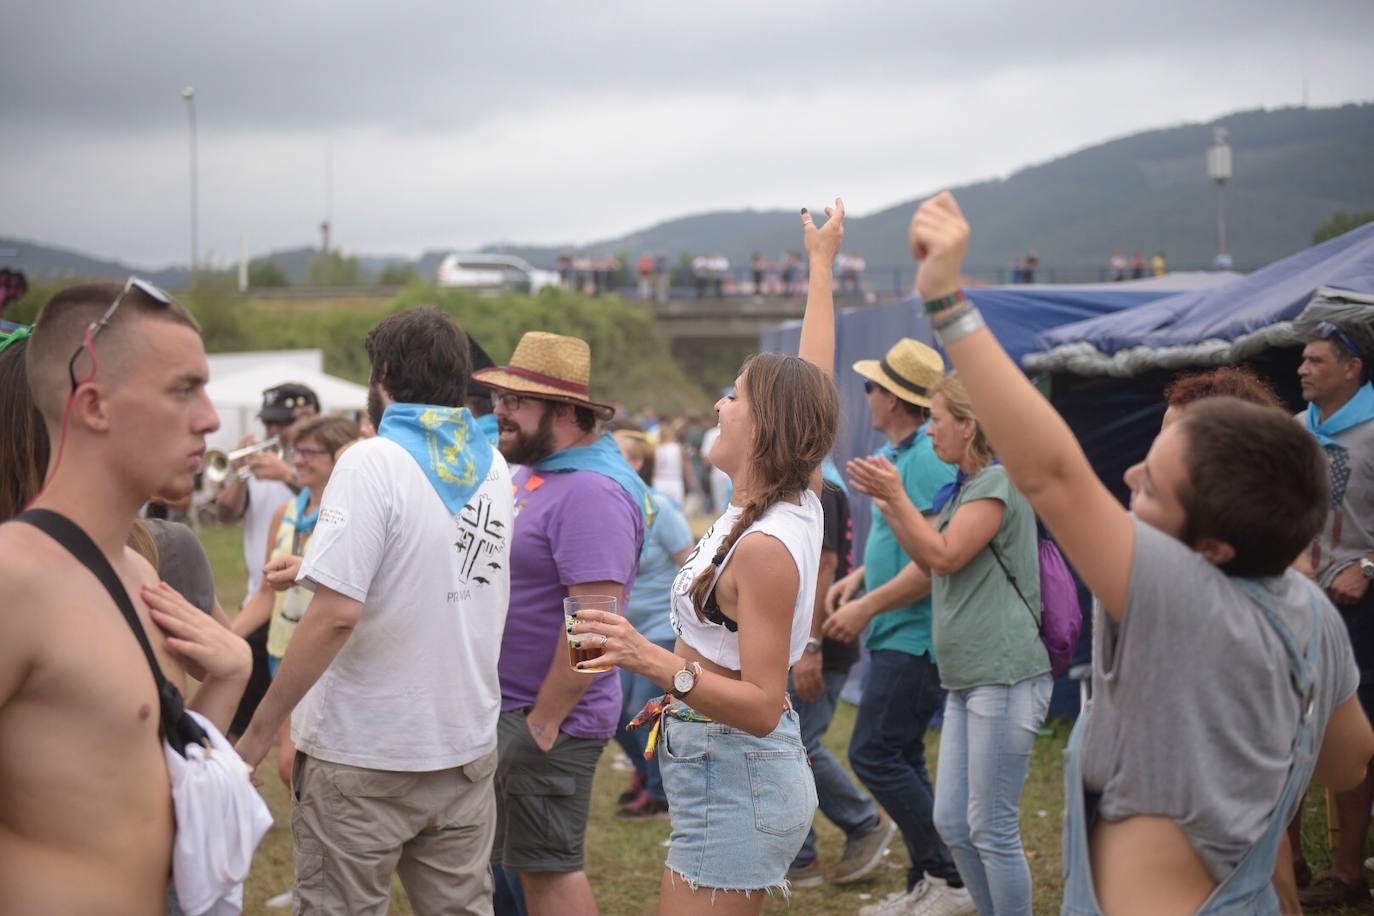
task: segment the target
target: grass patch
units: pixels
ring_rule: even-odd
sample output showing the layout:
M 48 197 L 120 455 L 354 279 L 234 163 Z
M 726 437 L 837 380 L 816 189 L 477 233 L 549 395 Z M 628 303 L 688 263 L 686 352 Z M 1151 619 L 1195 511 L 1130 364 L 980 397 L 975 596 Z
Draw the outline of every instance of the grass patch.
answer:
M 608 916 L 655 914 L 669 828 L 667 821 L 625 822 L 615 818 L 616 799 L 631 778 L 618 747 L 611 741 L 602 757 L 594 787 L 588 837 L 587 868 L 602 912 Z M 1069 730 L 1067 723 L 1051 723 L 1050 732 L 1037 740 L 1021 807 L 1022 834 L 1032 873 L 1036 916 L 1058 913 L 1062 890 L 1061 841 L 1063 810 L 1062 763 Z M 292 880 L 289 797 L 275 772 L 275 754 L 270 754 L 257 775 L 266 782 L 262 790 L 277 822 L 259 848 L 245 892 L 245 913 L 265 913 L 264 901 L 289 887 Z M 778 897 L 768 900 L 764 914 L 798 913 L 808 916 L 851 916 L 864 905 L 903 889 L 908 859 L 899 837 L 883 863 L 866 882 L 841 888 L 831 885 L 795 891 L 790 904 Z M 200 533 L 215 572 L 221 603 L 232 616 L 241 602 L 246 579 L 240 526 L 205 526 Z M 1304 848 L 1315 873 L 1320 876 L 1330 861 L 1324 791 L 1315 786 L 1305 799 Z M 842 701 L 824 742 L 843 760 L 853 725 L 855 707 Z M 828 868 L 838 863 L 844 844 L 843 834 L 821 815 L 816 819 L 822 865 Z M 394 885 L 391 913 L 407 915 L 413 913 L 397 880 Z M 927 739 L 927 758 L 935 777 L 939 733 L 934 731 Z M 1336 912 L 1351 914 L 1374 914 L 1373 903 Z

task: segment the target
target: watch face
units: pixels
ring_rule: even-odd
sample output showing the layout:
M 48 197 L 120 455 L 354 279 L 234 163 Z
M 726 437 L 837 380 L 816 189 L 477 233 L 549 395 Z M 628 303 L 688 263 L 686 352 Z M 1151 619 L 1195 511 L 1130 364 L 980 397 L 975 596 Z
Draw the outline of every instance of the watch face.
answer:
M 679 693 L 685 693 L 691 690 L 695 683 L 695 678 L 691 672 L 687 670 L 681 670 L 675 674 L 673 681 L 674 690 Z

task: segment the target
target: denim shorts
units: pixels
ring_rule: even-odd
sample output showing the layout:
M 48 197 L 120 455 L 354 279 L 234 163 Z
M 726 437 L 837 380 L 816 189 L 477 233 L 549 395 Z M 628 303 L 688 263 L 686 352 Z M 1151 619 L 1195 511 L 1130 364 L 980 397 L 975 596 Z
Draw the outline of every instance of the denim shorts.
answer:
M 787 889 L 786 873 L 806 837 L 817 807 L 816 789 L 794 710 L 785 711 L 777 728 L 766 737 L 758 738 L 740 729 L 713 722 L 688 722 L 665 715 L 658 753 L 672 826 L 667 868 L 690 886 L 737 891 Z

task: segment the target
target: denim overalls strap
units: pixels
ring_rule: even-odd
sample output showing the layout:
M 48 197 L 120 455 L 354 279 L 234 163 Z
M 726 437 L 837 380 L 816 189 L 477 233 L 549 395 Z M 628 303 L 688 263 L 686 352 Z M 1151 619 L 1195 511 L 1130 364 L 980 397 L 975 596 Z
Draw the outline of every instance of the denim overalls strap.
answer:
M 1215 889 L 1199 911 L 1199 916 L 1220 916 L 1224 914 L 1279 914 L 1279 905 L 1271 883 L 1279 842 L 1311 779 L 1316 759 L 1318 733 L 1315 720 L 1316 677 L 1321 635 L 1322 595 L 1315 585 L 1304 580 L 1310 599 L 1311 633 L 1305 651 L 1300 650 L 1290 630 L 1274 610 L 1272 595 L 1254 580 L 1234 579 L 1247 593 L 1279 637 L 1289 658 L 1291 683 L 1300 703 L 1298 727 L 1293 738 L 1289 771 L 1265 829 L 1227 878 Z M 1063 852 L 1065 879 L 1062 912 L 1066 916 L 1098 916 L 1102 912 L 1094 890 L 1088 843 L 1085 793 L 1082 778 L 1082 745 L 1091 709 L 1077 721 L 1069 739 L 1065 767 L 1066 804 Z

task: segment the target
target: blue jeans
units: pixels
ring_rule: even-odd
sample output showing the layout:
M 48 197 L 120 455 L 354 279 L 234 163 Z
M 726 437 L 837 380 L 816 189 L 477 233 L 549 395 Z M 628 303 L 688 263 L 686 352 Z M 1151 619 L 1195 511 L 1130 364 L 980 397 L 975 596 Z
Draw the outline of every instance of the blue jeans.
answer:
M 988 686 L 949 691 L 940 746 L 934 820 L 980 913 L 1030 916 L 1032 912 L 1031 876 L 1022 845 L 1019 818 L 1020 801 L 1036 736 L 1047 711 L 1054 681 L 1048 673 L 1008 686 Z
M 627 731 L 626 726 L 648 701 L 663 696 L 664 690 L 649 678 L 621 669 L 623 702 L 619 725 L 615 738 L 633 765 L 637 774 L 643 778 L 647 790 L 652 797 L 661 801 L 666 800 L 658 759 L 645 760 L 644 754 L 650 729 L 648 725 L 633 731 Z M 675 643 L 655 643 L 671 652 Z
M 929 721 L 944 699 L 938 672 L 928 653 L 916 657 L 901 651 L 879 649 L 870 653 L 869 668 L 849 748 L 849 760 L 856 775 L 900 829 L 912 864 L 907 876 L 908 891 L 926 874 L 960 884 L 959 872 L 933 824 L 933 792 L 925 760 L 924 738 Z
M 834 715 L 838 698 L 847 678 L 847 671 L 822 671 L 824 691 L 815 702 L 803 701 L 796 693 L 789 676 L 789 691 L 794 708 L 799 718 L 800 735 L 811 761 L 820 811 L 850 837 L 864 835 L 879 825 L 880 815 L 876 803 L 855 785 L 833 753 L 821 742 Z M 793 869 L 807 866 L 817 859 L 817 838 L 813 828 L 808 833 L 801 850 L 792 864 Z

